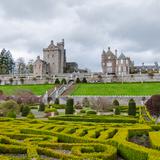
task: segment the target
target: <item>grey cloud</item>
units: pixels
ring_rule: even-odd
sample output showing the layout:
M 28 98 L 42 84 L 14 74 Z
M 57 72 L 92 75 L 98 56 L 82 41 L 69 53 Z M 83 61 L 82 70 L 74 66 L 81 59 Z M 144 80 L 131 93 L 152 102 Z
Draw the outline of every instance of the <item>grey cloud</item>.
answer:
M 34 57 L 42 54 L 42 49 L 48 45 L 52 39 L 56 42 L 64 38 L 65 40 L 67 52 L 67 59 L 71 61 L 77 61 L 81 67 L 87 67 L 95 71 L 101 71 L 100 64 L 101 52 L 109 46 L 113 49 L 118 49 L 120 54 L 121 50 L 127 55 L 131 57 L 138 63 L 144 61 L 147 63 L 152 63 L 156 58 L 157 60 L 160 53 L 160 23 L 159 19 L 160 9 L 160 0 L 147 0 L 149 1 L 141 0 L 137 1 L 119 0 L 80 0 L 24 0 L 0 0 L 0 28 L 1 32 L 0 41 L 0 49 L 5 47 L 11 50 L 15 51 L 14 55 L 18 55 L 20 53 L 16 53 L 16 49 Z M 142 57 L 145 53 L 145 58 Z

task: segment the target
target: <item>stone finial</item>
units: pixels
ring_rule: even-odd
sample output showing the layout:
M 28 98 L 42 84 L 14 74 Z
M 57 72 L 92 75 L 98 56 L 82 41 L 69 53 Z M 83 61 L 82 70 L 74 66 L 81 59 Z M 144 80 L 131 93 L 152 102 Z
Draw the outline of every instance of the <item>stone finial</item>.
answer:
M 37 60 L 40 60 L 40 56 L 37 56 Z
M 110 51 L 110 47 L 108 47 L 108 51 Z
M 117 51 L 118 53 L 117 49 L 115 49 L 115 54 L 117 58 Z
M 53 39 L 52 41 L 51 39 L 51 45 L 55 44 L 54 43 Z

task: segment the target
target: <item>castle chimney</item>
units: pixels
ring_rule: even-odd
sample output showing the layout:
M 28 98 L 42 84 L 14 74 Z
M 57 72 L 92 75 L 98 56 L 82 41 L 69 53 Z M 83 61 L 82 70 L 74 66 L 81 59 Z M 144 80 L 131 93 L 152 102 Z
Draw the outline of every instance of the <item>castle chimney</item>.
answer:
M 64 39 L 62 39 L 62 43 L 64 46 Z
M 118 52 L 116 48 L 115 53 L 116 58 L 117 56 L 117 52 Z
M 37 56 L 37 60 L 40 60 L 40 56 Z
M 52 41 L 51 39 L 51 45 L 55 44 L 54 43 L 53 39 Z

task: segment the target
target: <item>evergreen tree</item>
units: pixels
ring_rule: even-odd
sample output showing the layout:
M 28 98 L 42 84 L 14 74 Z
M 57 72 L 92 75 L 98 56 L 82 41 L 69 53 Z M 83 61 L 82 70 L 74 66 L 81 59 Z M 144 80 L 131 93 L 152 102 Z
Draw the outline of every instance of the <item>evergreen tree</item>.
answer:
M 119 106 L 119 103 L 117 99 L 116 98 L 113 102 L 113 106 Z
M 59 100 L 60 99 L 56 98 L 54 104 L 59 104 Z
M 132 115 L 135 116 L 136 114 L 136 104 L 134 100 L 132 99 L 130 99 L 128 105 L 129 109 L 128 107 L 128 115 Z
M 67 101 L 66 107 L 65 114 L 73 114 L 74 112 L 74 106 L 73 108 L 74 102 L 72 98 L 69 98 Z
M 81 83 L 80 79 L 78 77 L 76 80 L 76 83 Z
M 42 101 L 39 106 L 39 111 L 45 111 L 45 105 Z
M 24 106 L 22 109 L 22 116 L 26 117 L 30 112 L 30 110 L 29 106 Z
M 14 64 L 14 62 L 11 54 L 10 51 L 5 51 L 7 50 L 3 49 L 0 54 L 0 74 L 9 74 L 13 72 Z
M 60 82 L 58 78 L 56 78 L 55 83 L 56 84 L 60 84 Z
M 66 79 L 63 78 L 61 82 L 61 84 L 67 84 L 67 83 Z
M 25 74 L 26 72 L 26 65 L 24 60 L 21 56 L 21 58 L 18 58 L 16 62 L 17 66 L 17 73 L 20 74 Z
M 84 77 L 82 81 L 82 83 L 87 83 L 87 79 Z
M 120 115 L 121 112 L 120 107 L 117 106 L 115 109 L 115 115 Z

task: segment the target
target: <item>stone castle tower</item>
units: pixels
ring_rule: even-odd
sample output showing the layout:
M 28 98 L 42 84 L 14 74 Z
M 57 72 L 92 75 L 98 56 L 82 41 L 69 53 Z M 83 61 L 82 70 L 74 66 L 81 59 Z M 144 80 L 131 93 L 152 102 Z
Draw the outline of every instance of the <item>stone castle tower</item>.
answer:
M 43 49 L 43 60 L 40 59 L 40 56 L 38 56 L 36 61 L 35 61 L 33 66 L 34 76 L 39 76 L 41 77 L 46 75 L 53 76 L 51 75 L 61 74 L 65 72 L 66 68 L 66 50 L 64 48 L 64 40 L 61 41 L 63 42 L 59 42 L 56 44 L 54 44 L 53 40 L 52 40 L 48 47 Z
M 63 42 L 59 42 L 55 45 L 53 41 L 53 39 L 48 47 L 43 49 L 43 59 L 49 66 L 49 73 L 52 75 L 60 73 L 64 73 L 65 72 L 66 64 L 66 52 L 64 48 L 64 40 L 61 41 Z

